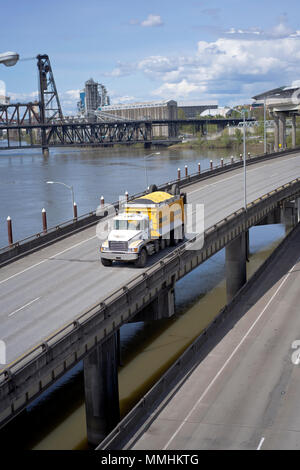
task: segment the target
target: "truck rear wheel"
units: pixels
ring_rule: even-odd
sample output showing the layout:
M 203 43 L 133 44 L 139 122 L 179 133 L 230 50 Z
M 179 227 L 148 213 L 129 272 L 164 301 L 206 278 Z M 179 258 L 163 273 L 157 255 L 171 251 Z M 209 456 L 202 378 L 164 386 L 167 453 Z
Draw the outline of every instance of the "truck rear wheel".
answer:
M 160 249 L 163 250 L 165 249 L 166 245 L 166 241 L 163 237 L 160 241 Z
M 101 261 L 102 265 L 107 267 L 112 266 L 112 260 L 107 259 L 103 258 L 101 258 Z
M 149 193 L 156 192 L 158 189 L 156 185 L 155 184 L 151 184 L 149 187 Z
M 144 268 L 147 262 L 147 252 L 145 248 L 143 248 L 140 253 L 138 258 L 135 262 L 135 266 L 139 268 Z

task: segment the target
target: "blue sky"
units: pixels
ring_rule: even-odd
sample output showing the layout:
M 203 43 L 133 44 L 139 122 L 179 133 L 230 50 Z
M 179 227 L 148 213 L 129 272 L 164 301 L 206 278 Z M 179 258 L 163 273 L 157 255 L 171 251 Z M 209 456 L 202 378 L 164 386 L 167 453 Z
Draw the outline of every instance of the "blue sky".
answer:
M 231 105 L 250 101 L 251 96 L 267 89 L 295 82 L 300 79 L 300 0 L 254 0 L 247 2 L 235 0 L 220 1 L 216 0 L 153 0 L 149 2 L 133 0 L 65 0 L 46 2 L 31 0 L 16 0 L 12 2 L 0 0 L 1 14 L 0 41 L 0 52 L 17 51 L 23 59 L 33 57 L 40 53 L 49 54 L 65 113 L 71 113 L 75 111 L 78 92 L 90 77 L 106 85 L 113 102 L 157 100 L 170 98 L 180 100 L 217 100 L 220 105 Z M 13 68 L 0 67 L 0 79 L 6 83 L 7 93 L 15 102 L 33 99 L 37 90 L 37 74 L 35 61 L 20 62 Z

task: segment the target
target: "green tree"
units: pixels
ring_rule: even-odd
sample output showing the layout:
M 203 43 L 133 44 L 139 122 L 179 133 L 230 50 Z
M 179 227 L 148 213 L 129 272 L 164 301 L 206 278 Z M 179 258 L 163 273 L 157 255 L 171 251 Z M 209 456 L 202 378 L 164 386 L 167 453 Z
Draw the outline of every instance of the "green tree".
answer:
M 237 128 L 236 130 L 235 128 L 235 136 L 237 143 L 238 147 L 239 146 L 242 144 L 243 140 L 243 135 L 241 130 Z

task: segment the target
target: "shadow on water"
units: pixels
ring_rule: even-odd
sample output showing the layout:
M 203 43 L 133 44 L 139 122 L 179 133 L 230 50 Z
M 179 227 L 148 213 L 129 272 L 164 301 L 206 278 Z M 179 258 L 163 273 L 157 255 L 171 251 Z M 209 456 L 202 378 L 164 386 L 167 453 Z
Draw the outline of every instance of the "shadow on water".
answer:
M 119 370 L 119 384 L 121 412 L 123 416 L 149 389 L 182 352 L 188 347 L 225 304 L 226 300 L 225 279 L 225 250 L 222 250 L 182 279 L 176 285 L 175 293 L 176 301 L 176 313 L 172 318 L 149 323 L 143 322 L 124 325 L 121 330 L 121 342 L 122 366 Z M 85 421 L 84 392 L 82 364 L 81 362 L 31 406 L 3 429 L 0 433 L 3 447 L 14 447 L 16 440 L 22 448 L 33 449 L 87 449 Z M 250 232 L 250 263 L 248 263 L 248 277 L 257 269 L 276 247 L 284 236 L 284 227 L 280 225 L 253 227 Z

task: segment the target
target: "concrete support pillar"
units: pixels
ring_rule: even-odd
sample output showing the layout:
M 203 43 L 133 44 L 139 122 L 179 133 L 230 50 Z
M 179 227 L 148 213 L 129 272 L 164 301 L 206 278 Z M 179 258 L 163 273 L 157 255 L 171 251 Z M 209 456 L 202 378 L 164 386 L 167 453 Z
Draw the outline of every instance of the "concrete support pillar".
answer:
M 286 115 L 283 113 L 279 113 L 279 139 L 280 149 L 283 150 L 286 148 Z
M 296 146 L 296 115 L 294 114 L 292 114 L 292 148 L 295 148 Z
M 164 318 L 168 318 L 174 315 L 175 311 L 175 295 L 174 288 L 169 288 L 160 293 L 152 302 L 134 317 L 133 322 L 144 321 L 149 321 L 160 320 Z
M 279 119 L 278 115 L 274 114 L 274 118 L 273 116 L 274 122 L 274 151 L 277 152 L 279 151 Z
M 90 353 L 83 361 L 84 365 L 85 400 L 87 429 L 87 436 L 89 444 L 94 447 L 99 444 L 116 425 L 120 419 L 118 384 L 118 366 L 117 333 L 116 333 Z
M 299 223 L 300 221 L 300 198 L 297 198 L 297 223 Z
M 229 303 L 242 286 L 246 283 L 247 278 L 246 271 L 246 234 L 244 231 L 239 237 L 234 240 L 228 245 L 226 247 L 226 278 L 227 298 L 227 302 Z
M 288 202 L 284 203 L 281 208 L 281 224 L 282 222 L 285 226 L 286 232 L 287 233 L 294 227 L 297 222 L 298 218 L 298 206 L 297 208 L 295 202 L 291 201 Z

